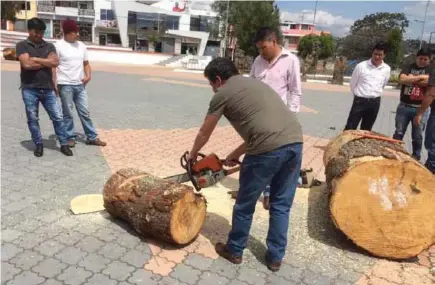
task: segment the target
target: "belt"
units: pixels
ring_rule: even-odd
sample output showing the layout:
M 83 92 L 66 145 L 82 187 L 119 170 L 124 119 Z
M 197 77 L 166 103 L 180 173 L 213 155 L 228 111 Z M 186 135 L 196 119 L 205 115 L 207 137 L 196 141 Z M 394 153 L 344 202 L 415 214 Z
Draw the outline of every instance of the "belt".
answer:
M 354 94 L 355 98 L 367 100 L 380 100 L 381 98 L 380 96 L 376 97 L 364 97 L 355 95 Z
M 401 102 L 401 104 L 407 107 L 418 108 L 421 106 L 419 105 L 417 105 L 409 104 Z

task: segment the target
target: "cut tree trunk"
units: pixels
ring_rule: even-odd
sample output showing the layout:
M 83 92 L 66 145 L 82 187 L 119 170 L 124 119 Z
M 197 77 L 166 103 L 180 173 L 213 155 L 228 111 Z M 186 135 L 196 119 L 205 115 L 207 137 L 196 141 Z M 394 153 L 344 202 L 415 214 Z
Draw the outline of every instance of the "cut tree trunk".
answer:
M 206 212 L 206 199 L 201 195 L 194 193 L 193 188 L 189 186 L 168 181 L 162 179 L 145 172 L 135 169 L 123 169 L 118 171 L 109 178 L 104 188 L 104 206 L 109 213 L 114 217 L 123 219 L 137 232 L 144 236 L 152 236 L 163 241 L 179 245 L 184 245 L 189 243 L 195 239 L 199 233 L 205 220 Z
M 336 226 L 356 244 L 376 256 L 395 259 L 404 259 L 414 257 L 435 243 L 435 177 L 422 165 L 408 154 L 401 143 L 395 142 L 383 135 L 366 131 L 344 131 L 330 142 L 327 146 L 324 153 L 324 160 L 326 179 L 330 191 L 329 206 L 331 217 Z M 380 135 L 384 138 L 374 138 Z

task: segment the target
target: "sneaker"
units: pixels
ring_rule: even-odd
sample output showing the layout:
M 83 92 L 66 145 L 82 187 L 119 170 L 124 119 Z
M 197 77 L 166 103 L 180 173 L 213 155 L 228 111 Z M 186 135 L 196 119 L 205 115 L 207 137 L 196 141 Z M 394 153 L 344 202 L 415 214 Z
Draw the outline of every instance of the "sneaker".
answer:
M 106 146 L 107 144 L 108 143 L 101 141 L 99 138 L 95 138 L 97 139 L 90 141 L 92 140 L 87 140 L 86 143 L 88 145 L 102 146 Z
M 62 145 L 60 149 L 60 150 L 64 155 L 69 156 L 73 156 L 73 153 L 68 145 Z
M 74 140 L 68 140 L 67 145 L 69 145 L 67 146 L 71 148 L 75 147 L 76 143 L 76 141 Z
M 226 259 L 232 263 L 235 264 L 241 264 L 242 262 L 242 256 L 236 256 L 231 254 L 228 250 L 226 244 L 221 243 L 217 243 L 215 247 L 215 249 L 219 256 L 220 256 Z
M 42 143 L 40 144 L 36 144 L 36 149 L 34 151 L 34 156 L 37 157 L 42 157 L 43 155 L 43 145 Z

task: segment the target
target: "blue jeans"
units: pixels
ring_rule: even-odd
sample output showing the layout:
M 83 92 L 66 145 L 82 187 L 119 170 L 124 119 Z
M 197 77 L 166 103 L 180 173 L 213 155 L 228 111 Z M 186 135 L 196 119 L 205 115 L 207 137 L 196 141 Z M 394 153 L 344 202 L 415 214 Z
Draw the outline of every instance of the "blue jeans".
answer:
M 427 124 L 427 126 L 425 136 L 425 146 L 428 152 L 428 157 L 426 162 L 425 165 L 434 175 L 435 173 L 435 113 L 433 112 L 432 112 L 429 117 Z
M 35 144 L 42 144 L 43 142 L 39 124 L 39 103 L 41 103 L 52 121 L 55 133 L 61 145 L 67 145 L 67 137 L 64 126 L 61 107 L 53 90 L 49 89 L 23 88 L 22 91 L 22 95 L 25 106 L 28 126 L 32 139 Z
M 76 140 L 76 135 L 74 131 L 73 109 L 75 104 L 79 118 L 82 124 L 83 129 L 88 140 L 92 141 L 97 138 L 97 134 L 96 130 L 93 125 L 88 108 L 88 100 L 86 90 L 84 85 L 58 85 L 59 92 L 62 103 L 63 114 L 64 118 L 64 122 L 67 134 L 67 138 L 70 140 Z
M 429 110 L 425 112 L 422 118 L 420 125 L 416 126 L 414 122 L 414 119 L 417 113 L 418 107 L 414 107 L 403 103 L 400 103 L 397 108 L 396 112 L 395 123 L 396 129 L 393 138 L 402 141 L 410 122 L 412 125 L 412 155 L 419 161 L 421 157 L 421 152 L 423 144 L 423 135 L 429 114 Z
M 228 237 L 227 247 L 231 254 L 241 256 L 247 244 L 248 238 L 257 201 L 267 185 L 270 185 L 270 208 L 269 229 L 266 242 L 268 247 L 267 260 L 273 262 L 280 262 L 283 258 L 286 251 L 290 209 L 292 205 L 296 189 L 302 161 L 302 157 L 303 143 L 289 144 L 272 151 L 257 155 L 246 155 L 243 160 L 241 167 L 239 181 L 240 185 L 239 190 L 233 210 L 232 227 Z

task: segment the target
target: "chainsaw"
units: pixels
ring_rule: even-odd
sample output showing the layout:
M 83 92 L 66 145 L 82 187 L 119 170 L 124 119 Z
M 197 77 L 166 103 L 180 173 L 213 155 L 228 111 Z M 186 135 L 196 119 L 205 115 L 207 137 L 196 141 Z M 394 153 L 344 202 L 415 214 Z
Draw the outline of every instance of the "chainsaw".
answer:
M 217 155 L 213 153 L 206 155 L 198 152 L 199 160 L 195 161 L 188 159 L 189 154 L 188 150 L 181 156 L 180 161 L 181 167 L 187 171 L 185 173 L 171 176 L 162 179 L 178 183 L 183 183 L 191 181 L 196 191 L 200 191 L 202 189 L 214 185 L 225 177 L 234 173 L 240 170 L 240 161 L 235 161 L 238 165 L 229 169 L 224 169 L 224 160 L 219 159 Z

